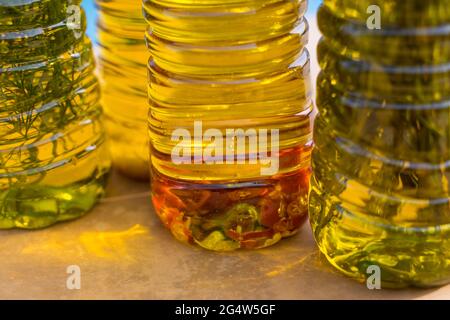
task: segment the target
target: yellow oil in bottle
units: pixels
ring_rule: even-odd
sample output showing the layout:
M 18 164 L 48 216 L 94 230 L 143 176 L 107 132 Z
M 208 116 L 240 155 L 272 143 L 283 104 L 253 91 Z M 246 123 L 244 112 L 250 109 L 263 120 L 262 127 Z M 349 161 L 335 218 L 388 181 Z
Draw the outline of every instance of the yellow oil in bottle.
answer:
M 319 25 L 324 36 L 317 50 L 322 71 L 319 77 L 317 104 L 321 115 L 316 121 L 314 138 L 316 146 L 313 156 L 313 174 L 310 201 L 310 218 L 315 237 L 322 251 L 333 265 L 350 276 L 363 280 L 372 274 L 371 266 L 379 267 L 382 286 L 389 287 L 438 285 L 450 281 L 450 208 L 449 203 L 450 149 L 450 8 L 446 0 L 410 1 L 382 0 L 325 0 L 319 12 Z M 380 29 L 367 27 L 370 10 L 379 15 Z
M 99 94 L 97 81 L 93 74 L 94 66 L 90 40 L 84 35 L 85 17 L 79 6 L 80 1 L 47 0 L 35 1 L 0 1 L 0 228 L 41 228 L 60 221 L 76 218 L 90 210 L 103 193 L 110 162 L 104 143 L 104 134 L 101 120 L 102 114 L 98 100 Z
M 310 169 L 312 108 L 309 75 L 309 55 L 305 47 L 308 35 L 308 25 L 303 16 L 307 6 L 306 0 L 144 0 L 144 13 L 149 26 L 146 37 L 151 56 L 149 63 L 150 130 L 152 174 L 152 198 L 157 213 L 176 238 L 184 242 L 195 243 L 206 249 L 222 251 L 226 250 L 259 248 L 271 245 L 296 232 L 307 217 L 307 198 Z M 263 172 L 269 165 L 265 158 L 269 154 L 276 170 Z
M 99 11 L 98 27 L 99 61 L 99 69 L 102 88 L 102 104 L 105 111 L 107 132 L 110 139 L 110 146 L 114 164 L 120 171 L 129 176 L 138 179 L 148 179 L 149 173 L 149 155 L 147 122 L 148 114 L 147 91 L 147 73 L 146 64 L 148 60 L 148 53 L 145 47 L 144 36 L 146 25 L 142 17 L 142 0 L 96 0 Z

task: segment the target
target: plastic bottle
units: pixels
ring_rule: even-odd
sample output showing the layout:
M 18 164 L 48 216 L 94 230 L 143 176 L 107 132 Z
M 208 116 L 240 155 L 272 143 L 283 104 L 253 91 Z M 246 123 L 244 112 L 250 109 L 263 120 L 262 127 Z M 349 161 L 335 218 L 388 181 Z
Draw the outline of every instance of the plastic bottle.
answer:
M 0 211 L 0 228 L 41 228 L 60 221 L 76 218 L 90 210 L 104 191 L 105 181 L 110 164 L 107 151 L 103 143 L 104 139 L 97 81 L 93 74 L 94 68 L 90 42 L 84 35 L 85 19 L 77 1 L 45 0 L 40 1 L 2 0 L 0 4 Z
M 146 25 L 142 17 L 142 0 L 96 0 L 99 11 L 98 27 L 99 63 L 100 79 L 102 87 L 102 104 L 104 108 L 106 117 L 106 127 L 110 142 L 111 152 L 115 167 L 128 176 L 137 179 L 146 180 L 149 176 L 149 154 L 147 121 L 148 115 L 147 88 L 147 70 L 146 65 L 148 58 L 148 53 L 145 46 L 144 37 Z
M 438 285 L 450 281 L 450 208 L 449 203 L 450 147 L 450 8 L 446 0 L 412 1 L 386 0 L 325 0 L 318 14 L 319 25 L 324 37 L 319 45 L 318 52 L 322 72 L 319 77 L 317 103 L 321 116 L 316 120 L 314 140 L 317 147 L 313 153 L 313 174 L 310 201 L 310 218 L 315 237 L 322 251 L 334 266 L 348 275 L 363 280 L 372 275 L 380 275 L 382 287 L 421 286 Z
M 310 169 L 312 107 L 309 74 L 309 55 L 305 47 L 309 26 L 303 17 L 307 5 L 306 1 L 274 0 L 206 0 L 202 1 L 180 0 L 143 1 L 145 16 L 149 26 L 146 37 L 151 56 L 149 63 L 150 130 L 152 173 L 152 196 L 155 209 L 163 222 L 178 240 L 197 244 L 206 249 L 222 251 L 265 247 L 295 233 L 307 218 L 307 197 Z

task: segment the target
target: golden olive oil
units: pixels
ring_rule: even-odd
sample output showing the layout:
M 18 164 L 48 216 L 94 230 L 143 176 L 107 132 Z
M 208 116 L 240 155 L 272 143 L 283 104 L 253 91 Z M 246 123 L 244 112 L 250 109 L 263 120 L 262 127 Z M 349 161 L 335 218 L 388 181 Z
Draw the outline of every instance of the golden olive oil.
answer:
M 302 0 L 207 0 L 203 1 L 181 0 L 145 0 L 144 5 L 145 17 L 149 25 L 146 37 L 151 56 L 148 66 L 149 70 L 150 126 L 152 175 L 152 197 L 157 213 L 176 238 L 212 250 L 254 249 L 269 246 L 296 232 L 307 217 L 307 199 L 312 141 L 312 109 L 309 73 L 309 55 L 305 47 L 308 35 L 308 25 L 303 16 L 306 9 L 306 1 Z M 277 169 L 269 174 L 263 172 L 268 168 L 266 157 L 271 157 Z
M 41 228 L 57 222 L 79 217 L 92 208 L 103 192 L 109 165 L 108 153 L 105 149 L 97 80 L 93 75 L 94 66 L 90 40 L 84 35 L 85 17 L 79 6 L 80 1 L 45 0 L 39 1 L 11 1 L 0 1 L 0 228 Z
M 314 172 L 310 197 L 310 218 L 315 237 L 322 251 L 333 265 L 348 275 L 363 280 L 371 274 L 369 266 L 380 267 L 382 285 L 388 287 L 438 285 L 450 281 L 450 212 L 449 199 L 450 153 L 450 8 L 445 0 L 416 1 L 374 0 L 325 0 L 318 14 L 319 25 L 324 37 L 319 44 L 318 53 L 322 71 L 319 76 L 317 103 L 320 115 L 315 124 L 315 150 L 312 155 Z M 367 28 L 368 8 L 377 4 L 380 14 L 381 29 Z
M 148 179 L 149 171 L 149 154 L 147 126 L 148 111 L 147 94 L 147 73 L 146 64 L 149 57 L 145 46 L 144 37 L 146 25 L 142 17 L 142 0 L 96 0 L 99 11 L 98 29 L 99 69 L 102 88 L 102 103 L 106 116 L 106 126 L 110 141 L 111 152 L 114 164 L 120 171 L 129 176 L 138 179 Z

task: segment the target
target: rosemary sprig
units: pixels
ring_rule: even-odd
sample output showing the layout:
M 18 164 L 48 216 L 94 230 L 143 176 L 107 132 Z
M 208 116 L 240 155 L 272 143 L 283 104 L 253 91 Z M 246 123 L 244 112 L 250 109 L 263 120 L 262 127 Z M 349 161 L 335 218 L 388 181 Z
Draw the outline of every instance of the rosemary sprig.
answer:
M 27 172 L 34 167 L 43 165 L 39 156 L 39 148 L 36 143 L 65 128 L 81 114 L 84 98 L 77 91 L 85 77 L 84 69 L 91 56 L 91 51 L 85 48 L 90 45 L 85 38 L 76 39 L 73 32 L 62 22 L 66 21 L 68 4 L 79 4 L 80 1 L 45 0 L 19 6 L 12 1 L 0 1 L 0 59 L 1 63 L 0 72 L 0 174 L 8 179 L 8 190 L 14 184 L 20 184 L 25 177 L 15 175 L 13 179 L 7 174 L 12 170 L 16 170 L 19 166 L 21 171 Z M 52 158 L 46 162 L 51 163 L 58 155 L 59 142 L 65 144 L 64 139 L 53 139 Z M 43 28 L 44 32 L 33 36 L 28 30 L 38 27 Z M 48 28 L 54 23 L 59 23 L 58 27 Z M 13 33 L 17 38 L 10 38 Z M 2 183 L 2 189 L 6 186 Z

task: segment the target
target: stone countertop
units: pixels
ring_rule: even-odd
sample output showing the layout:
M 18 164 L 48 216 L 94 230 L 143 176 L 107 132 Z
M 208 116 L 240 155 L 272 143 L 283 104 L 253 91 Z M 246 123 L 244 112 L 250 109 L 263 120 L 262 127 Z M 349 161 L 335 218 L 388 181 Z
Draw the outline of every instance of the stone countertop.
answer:
M 270 248 L 256 251 L 244 251 L 228 253 L 215 253 L 177 242 L 162 225 L 154 213 L 149 199 L 147 183 L 134 182 L 114 173 L 109 186 L 107 195 L 93 211 L 81 219 L 36 231 L 24 231 L 20 230 L 0 231 L 0 249 L 3 259 L 0 271 L 0 299 L 7 299 L 316 299 L 427 299 L 431 298 L 450 299 L 450 286 L 435 289 L 379 290 L 368 290 L 365 286 L 334 271 L 318 251 L 312 238 L 308 223 L 298 234 Z M 67 290 L 67 268 L 72 265 L 79 266 L 81 271 L 81 290 Z

